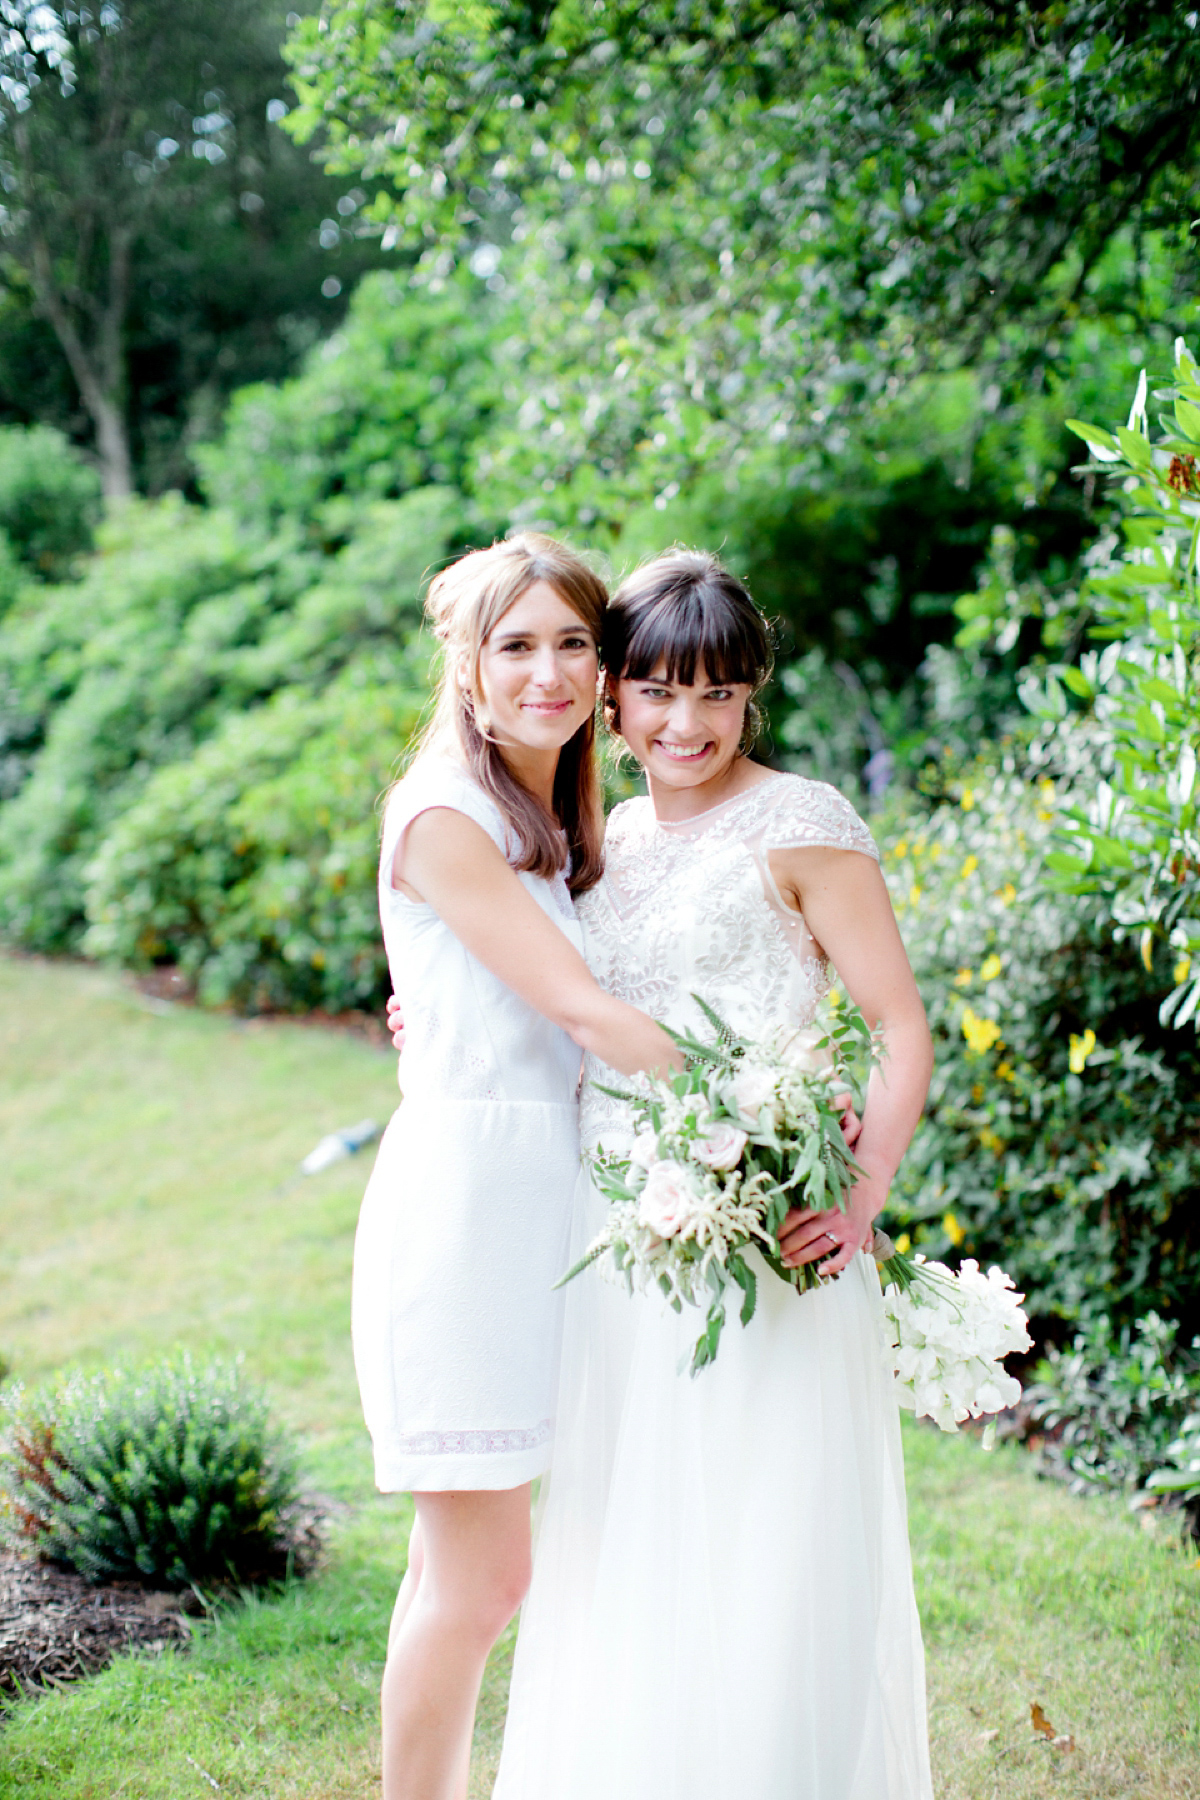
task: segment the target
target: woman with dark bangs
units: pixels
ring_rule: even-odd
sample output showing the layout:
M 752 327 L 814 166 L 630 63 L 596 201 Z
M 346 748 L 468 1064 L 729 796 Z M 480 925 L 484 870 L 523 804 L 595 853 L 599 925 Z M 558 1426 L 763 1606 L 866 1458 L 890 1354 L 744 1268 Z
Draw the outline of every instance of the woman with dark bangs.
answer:
M 653 1296 L 629 1296 L 591 1270 L 568 1289 L 555 1455 L 543 1495 L 532 1586 L 523 1616 L 496 1800 L 930 1800 L 922 1647 L 912 1585 L 897 1404 L 881 1350 L 882 1302 L 871 1250 L 874 1223 L 921 1112 L 932 1063 L 928 1030 L 867 827 L 834 788 L 755 763 L 756 697 L 771 671 L 768 630 L 745 588 L 709 556 L 673 550 L 635 573 L 616 594 L 603 626 L 607 721 L 644 769 L 649 794 L 616 808 L 607 825 L 604 877 L 577 901 L 589 967 L 609 994 L 676 1027 L 704 1031 L 697 992 L 748 1037 L 808 1023 L 830 983 L 830 966 L 883 1041 L 854 1151 L 863 1171 L 845 1211 L 794 1211 L 780 1234 L 786 1262 L 817 1262 L 828 1284 L 803 1296 L 763 1278 L 752 1325 L 727 1329 L 718 1360 L 693 1382 L 682 1375 L 696 1324 Z M 599 1057 L 589 1056 L 580 1123 L 583 1145 L 619 1151 L 629 1140 L 622 1106 L 594 1084 L 621 1085 Z M 584 1176 L 577 1191 L 570 1256 L 577 1256 L 603 1222 L 605 1202 Z

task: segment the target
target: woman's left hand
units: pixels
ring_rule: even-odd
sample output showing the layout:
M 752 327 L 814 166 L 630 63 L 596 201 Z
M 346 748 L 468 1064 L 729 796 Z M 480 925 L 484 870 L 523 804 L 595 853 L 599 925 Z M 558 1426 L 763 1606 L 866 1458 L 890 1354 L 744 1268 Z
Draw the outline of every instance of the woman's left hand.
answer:
M 825 1277 L 838 1275 L 847 1267 L 856 1253 L 872 1246 L 875 1216 L 882 1209 L 883 1199 L 875 1191 L 875 1184 L 868 1179 L 857 1182 L 845 1212 L 837 1208 L 818 1210 L 810 1208 L 794 1209 L 787 1214 L 780 1228 L 779 1237 L 782 1259 L 789 1268 L 820 1261 L 819 1275 Z

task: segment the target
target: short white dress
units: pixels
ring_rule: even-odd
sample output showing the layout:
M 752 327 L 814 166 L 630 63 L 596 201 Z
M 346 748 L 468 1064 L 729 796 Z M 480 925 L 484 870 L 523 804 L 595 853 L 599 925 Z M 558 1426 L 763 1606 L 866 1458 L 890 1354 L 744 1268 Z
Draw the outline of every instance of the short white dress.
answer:
M 450 808 L 478 822 L 512 863 L 518 848 L 499 810 L 461 766 L 446 755 L 421 756 L 390 797 L 383 826 L 379 881 L 380 912 L 393 986 L 403 1005 L 406 1036 L 399 1072 L 403 1101 L 386 1130 L 361 1209 L 354 1256 L 352 1330 L 359 1389 L 374 1451 L 376 1483 L 382 1491 L 506 1489 L 538 1476 L 549 1464 L 562 1300 L 552 1286 L 567 1265 L 570 1202 L 578 1171 L 577 1086 L 581 1054 L 568 1035 L 533 1009 L 469 953 L 429 905 L 412 901 L 390 885 L 393 855 L 407 825 L 429 808 Z M 581 939 L 564 873 L 551 881 L 520 871 L 518 879 L 577 947 Z
M 656 1295 L 629 1296 L 593 1267 L 568 1287 L 559 1424 L 553 1467 L 544 1486 L 532 1584 L 522 1616 L 496 1800 L 931 1800 L 922 1644 L 913 1591 L 897 1401 L 883 1347 L 881 1287 L 872 1261 L 860 1254 L 834 1283 L 801 1296 L 759 1264 L 758 1312 L 744 1329 L 732 1310 L 715 1363 L 691 1380 L 685 1369 L 701 1314 L 674 1315 Z M 823 845 L 876 857 L 870 833 L 845 800 L 827 785 L 780 773 L 679 826 L 657 821 L 647 799 L 627 801 L 608 822 L 605 878 L 580 901 L 589 965 L 605 989 L 679 1027 L 709 1031 L 691 996 L 699 994 L 750 1037 L 811 1021 L 830 976 L 805 920 L 785 905 L 770 874 L 771 850 Z M 583 1143 L 618 1151 L 630 1138 L 626 1110 L 589 1084 L 580 1113 Z M 572 1256 L 579 1254 L 603 1221 L 606 1203 L 584 1174 L 577 1190 Z

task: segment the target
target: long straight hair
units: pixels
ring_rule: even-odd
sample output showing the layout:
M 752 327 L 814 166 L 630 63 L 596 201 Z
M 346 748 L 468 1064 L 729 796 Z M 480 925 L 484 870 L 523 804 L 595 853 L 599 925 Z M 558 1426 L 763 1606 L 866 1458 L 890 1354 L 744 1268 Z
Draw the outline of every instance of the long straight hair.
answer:
M 568 864 L 568 886 L 579 894 L 597 883 L 603 870 L 603 815 L 595 755 L 596 714 L 591 715 L 560 751 L 553 789 L 553 818 L 513 773 L 481 716 L 479 668 L 481 650 L 496 625 L 531 586 L 544 580 L 591 630 L 599 650 L 608 595 L 604 583 L 579 557 L 556 540 L 528 531 L 463 556 L 433 579 L 426 598 L 426 614 L 445 651 L 434 713 L 419 746 L 423 750 L 454 741 L 474 779 L 497 805 L 520 846 L 514 867 L 548 878 Z

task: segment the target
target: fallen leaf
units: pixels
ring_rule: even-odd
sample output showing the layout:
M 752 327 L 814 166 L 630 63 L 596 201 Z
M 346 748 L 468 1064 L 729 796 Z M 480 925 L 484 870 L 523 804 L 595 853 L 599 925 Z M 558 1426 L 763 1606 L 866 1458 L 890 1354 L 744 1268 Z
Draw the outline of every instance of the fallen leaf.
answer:
M 1046 1716 L 1040 1704 L 1034 1701 L 1031 1705 L 1031 1721 L 1033 1730 L 1042 1734 L 1053 1741 L 1056 1735 L 1055 1729 Z
M 1066 1752 L 1075 1751 L 1075 1741 L 1073 1735 L 1056 1735 L 1052 1741 L 1052 1747 Z
M 979 1741 L 986 1743 L 991 1742 L 997 1738 L 999 1734 L 998 1728 L 993 1728 L 982 1731 L 979 1735 Z

